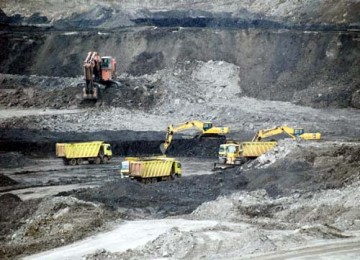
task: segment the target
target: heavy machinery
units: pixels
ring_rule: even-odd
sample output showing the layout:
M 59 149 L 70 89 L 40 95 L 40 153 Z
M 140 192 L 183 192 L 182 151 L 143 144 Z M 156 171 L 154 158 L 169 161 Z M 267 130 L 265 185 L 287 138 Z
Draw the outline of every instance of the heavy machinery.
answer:
M 313 140 L 317 140 L 321 139 L 321 133 L 305 133 L 303 128 L 299 128 L 295 129 L 287 126 L 280 126 L 272 128 L 258 131 L 253 138 L 251 142 L 244 142 L 228 141 L 224 144 L 220 145 L 219 152 L 219 162 L 214 164 L 214 169 L 223 169 L 240 165 L 250 159 L 254 159 L 274 148 L 277 144 L 277 141 L 264 142 L 260 140 L 264 140 L 262 139 L 285 133 L 293 139 Z
M 229 128 L 227 127 L 214 127 L 212 123 L 210 122 L 203 122 L 196 120 L 192 121 L 190 121 L 183 123 L 182 123 L 175 125 L 172 124 L 168 126 L 166 135 L 165 142 L 160 145 L 160 149 L 163 155 L 164 154 L 165 154 L 172 141 L 173 137 L 175 133 L 183 131 L 194 128 L 200 131 L 200 136 L 203 137 L 216 137 L 223 136 L 229 133 Z
M 264 138 L 270 137 L 284 133 L 294 139 L 314 140 L 318 140 L 321 139 L 321 133 L 305 133 L 303 128 L 296 128 L 296 129 L 286 126 L 278 126 L 276 127 L 263 130 L 259 130 L 255 135 L 252 140 L 253 142 L 257 142 L 262 140 Z
M 243 142 L 229 141 L 226 143 L 220 145 L 219 152 L 219 162 L 214 164 L 214 169 L 222 169 L 234 167 L 242 164 L 251 159 L 254 159 L 274 148 L 278 143 L 274 141 L 270 142 Z
M 119 83 L 114 80 L 116 77 L 116 62 L 115 58 L 108 56 L 101 57 L 97 52 L 89 52 L 84 62 L 83 68 L 84 68 L 85 83 L 85 87 L 83 89 L 83 99 L 90 99 L 97 100 L 99 93 L 99 84 L 107 86 L 114 84 L 119 85 Z
M 127 173 L 130 178 L 135 179 L 144 183 L 152 183 L 165 180 L 165 181 L 174 179 L 177 177 L 181 177 L 182 171 L 181 167 L 181 163 L 173 158 L 162 157 L 158 157 L 138 158 L 132 157 L 127 160 L 122 162 L 122 166 L 125 169 L 121 169 L 121 173 L 125 174 Z
M 77 164 L 80 165 L 85 161 L 89 161 L 89 164 L 94 164 L 107 163 L 112 157 L 111 145 L 103 142 L 104 141 L 95 141 L 91 142 L 69 143 L 56 143 L 56 156 L 63 159 L 65 165 L 71 165 L 73 166 Z

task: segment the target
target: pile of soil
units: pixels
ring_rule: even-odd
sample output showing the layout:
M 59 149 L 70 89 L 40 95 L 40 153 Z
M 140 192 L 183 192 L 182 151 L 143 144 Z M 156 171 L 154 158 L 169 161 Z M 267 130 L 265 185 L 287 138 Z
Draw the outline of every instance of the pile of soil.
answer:
M 0 196 L 0 205 L 2 206 L 2 210 L 0 212 L 0 243 L 10 240 L 8 236 L 13 234 L 19 227 L 25 223 L 27 218 L 36 210 L 37 204 L 40 202 L 36 200 L 28 201 L 23 201 L 17 196 L 10 193 L 7 193 Z M 0 255 L 4 256 L 6 254 L 1 247 L 0 250 Z
M 352 161 L 358 156 L 359 146 L 348 145 L 323 147 L 317 147 L 304 143 L 288 146 L 292 149 L 286 157 L 279 159 L 273 164 L 266 168 L 235 168 L 224 171 L 220 174 L 188 176 L 184 172 L 184 177 L 170 182 L 163 182 L 145 185 L 128 179 L 123 179 L 99 188 L 81 190 L 65 194 L 72 195 L 82 200 L 100 202 L 112 208 L 126 208 L 130 217 L 134 208 L 141 209 L 142 215 L 151 215 L 155 217 L 163 217 L 189 213 L 196 209 L 202 203 L 216 199 L 219 195 L 227 195 L 242 190 L 252 191 L 264 188 L 268 197 L 276 198 L 280 196 L 287 196 L 299 191 L 302 193 L 318 191 L 324 189 L 340 188 L 360 180 L 359 165 L 358 161 Z M 344 151 L 349 151 L 347 159 L 343 162 L 343 155 L 338 155 Z M 321 162 L 324 154 L 331 155 Z
M 2 174 L 0 174 L 0 187 L 9 186 L 17 184 L 18 183 L 14 180 Z
M 359 170 L 360 166 L 359 159 L 360 148 L 357 144 L 348 143 L 342 144 L 340 143 L 329 146 L 324 145 L 301 143 L 285 142 L 269 154 L 279 153 L 275 162 L 266 167 L 260 167 L 260 169 L 249 169 L 243 173 L 249 180 L 248 189 L 253 190 L 260 188 L 265 188 L 271 196 L 277 196 L 290 193 L 292 189 L 299 189 L 307 191 L 313 191 L 323 189 L 338 189 L 355 182 L 360 179 L 360 174 Z M 269 163 L 262 157 L 256 160 L 253 165 L 262 160 L 265 164 Z M 286 156 L 280 154 L 285 152 Z M 289 147 L 293 148 L 289 151 Z
M 233 173 L 183 177 L 167 182 L 160 182 L 146 185 L 130 179 L 122 179 L 99 188 L 78 190 L 70 192 L 62 193 L 59 195 L 66 196 L 70 195 L 86 201 L 100 202 L 114 209 L 123 208 L 128 218 L 138 217 L 142 217 L 150 215 L 155 218 L 185 214 L 191 213 L 195 209 L 203 202 L 213 200 L 222 194 L 227 194 L 245 188 L 247 182 L 245 178 L 234 171 Z
M 68 78 L 36 76 L 32 76 L 28 77 L 24 76 L 0 74 L 0 81 L 3 84 L 0 90 L 0 106 L 6 107 L 37 108 L 48 108 L 59 109 L 79 107 L 79 108 L 90 107 L 110 106 L 115 107 L 122 107 L 134 109 L 142 109 L 146 110 L 154 107 L 161 98 L 162 92 L 158 83 L 150 81 L 143 77 L 136 78 L 132 77 L 122 78 L 120 86 L 113 85 L 109 86 L 100 86 L 98 101 L 89 101 L 83 100 L 82 95 L 84 86 L 84 80 L 77 78 Z
M 80 201 L 71 197 L 58 197 L 54 198 L 49 198 L 42 201 L 36 207 L 32 207 L 30 211 L 26 211 L 26 222 L 19 221 L 21 217 L 20 213 L 16 218 L 12 219 L 14 213 L 8 212 L 4 214 L 3 222 L 11 227 L 13 233 L 10 239 L 6 239 L 6 242 L 1 244 L 0 251 L 2 256 L 9 258 L 23 254 L 30 254 L 70 243 L 99 230 L 105 222 L 105 220 L 110 220 L 119 217 L 115 212 L 109 212 L 102 207 L 92 203 Z M 13 195 L 6 195 L 3 200 L 7 202 L 10 201 L 15 205 L 15 209 L 25 211 L 25 203 L 20 200 Z M 14 196 L 13 200 L 9 199 L 10 196 Z M 13 223 L 17 221 L 17 226 Z M 15 233 L 13 229 L 17 229 Z
M 8 153 L 0 153 L 0 164 L 2 168 L 14 168 L 23 167 L 29 165 L 33 165 L 34 163 L 33 161 L 22 154 L 15 152 L 12 152 Z
M 1 90 L 0 95 L 1 100 L 0 105 L 6 107 L 12 107 L 35 108 L 56 108 L 76 107 L 80 104 L 81 100 L 81 94 L 82 88 L 77 88 L 70 87 L 62 89 L 49 91 L 45 91 L 38 88 L 17 88 L 10 90 Z

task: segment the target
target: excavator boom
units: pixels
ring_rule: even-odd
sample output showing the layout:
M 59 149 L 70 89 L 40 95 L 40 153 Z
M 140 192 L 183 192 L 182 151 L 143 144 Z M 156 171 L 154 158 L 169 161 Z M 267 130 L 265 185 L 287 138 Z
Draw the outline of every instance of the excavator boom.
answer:
M 229 133 L 229 128 L 227 127 L 213 127 L 213 124 L 210 122 L 203 122 L 196 120 L 192 121 L 187 122 L 174 125 L 169 125 L 167 129 L 167 133 L 166 135 L 165 142 L 160 145 L 160 149 L 163 155 L 164 154 L 165 154 L 172 141 L 173 137 L 174 134 L 178 132 L 184 131 L 190 129 L 194 129 L 192 128 L 198 129 L 201 134 L 201 136 L 221 136 L 225 135 Z
M 252 140 L 252 142 L 257 142 L 265 138 L 277 135 L 284 133 L 291 137 L 293 139 L 302 138 L 300 139 L 309 140 L 317 140 L 321 139 L 321 133 L 306 133 L 305 134 L 304 129 L 300 128 L 295 129 L 287 126 L 280 126 L 272 128 L 263 130 L 259 130 L 255 135 Z
M 84 70 L 85 86 L 83 90 L 83 99 L 92 99 L 96 100 L 98 97 L 98 84 L 102 84 L 106 86 L 107 85 L 112 83 L 119 84 L 112 79 L 116 77 L 116 60 L 109 56 L 102 57 L 96 52 L 88 52 L 83 66 Z

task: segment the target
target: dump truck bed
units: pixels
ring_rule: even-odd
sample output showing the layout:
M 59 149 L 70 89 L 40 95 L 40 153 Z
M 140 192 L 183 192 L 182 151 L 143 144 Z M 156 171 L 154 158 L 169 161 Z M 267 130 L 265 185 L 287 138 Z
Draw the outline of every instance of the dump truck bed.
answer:
M 142 178 L 165 177 L 170 176 L 172 172 L 173 164 L 176 163 L 172 160 L 150 160 L 148 161 L 131 161 L 130 166 L 130 177 L 141 178 Z
M 101 146 L 104 142 L 98 141 L 93 142 L 71 143 L 57 143 L 56 146 L 56 157 L 77 158 L 86 158 L 97 157 L 99 153 Z
M 258 157 L 263 154 L 274 148 L 277 144 L 277 142 L 242 142 L 241 145 L 242 152 L 241 156 L 246 158 L 251 157 Z

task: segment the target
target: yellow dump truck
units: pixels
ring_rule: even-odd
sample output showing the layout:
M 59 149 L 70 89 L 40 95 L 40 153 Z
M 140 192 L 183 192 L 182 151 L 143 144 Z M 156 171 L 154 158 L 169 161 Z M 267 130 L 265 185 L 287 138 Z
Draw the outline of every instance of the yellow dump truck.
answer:
M 56 143 L 56 156 L 63 159 L 65 165 L 81 165 L 84 161 L 88 161 L 90 164 L 94 164 L 107 163 L 112 157 L 111 145 L 103 142 L 104 141 L 95 141 L 91 142 L 67 143 Z
M 130 161 L 138 161 L 142 159 L 139 157 L 125 157 L 125 160 L 121 162 L 121 166 L 120 173 L 123 175 L 128 176 L 130 171 Z
M 277 144 L 277 142 L 274 141 L 270 142 L 229 142 L 225 144 L 220 145 L 219 152 L 219 163 L 215 163 L 214 168 L 219 168 L 221 169 L 226 168 L 233 167 L 237 165 L 241 165 L 243 163 L 247 160 L 256 158 L 274 148 Z
M 122 168 L 124 165 L 125 167 L 124 171 L 120 170 L 125 175 L 127 170 L 129 177 L 135 179 L 144 183 L 157 182 L 159 181 L 175 179 L 175 177 L 180 177 L 182 173 L 181 163 L 173 158 L 162 157 L 162 158 L 157 157 L 153 158 L 137 158 L 131 157 L 131 160 L 124 161 L 122 164 Z M 126 165 L 128 166 L 126 170 Z

